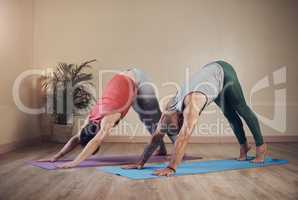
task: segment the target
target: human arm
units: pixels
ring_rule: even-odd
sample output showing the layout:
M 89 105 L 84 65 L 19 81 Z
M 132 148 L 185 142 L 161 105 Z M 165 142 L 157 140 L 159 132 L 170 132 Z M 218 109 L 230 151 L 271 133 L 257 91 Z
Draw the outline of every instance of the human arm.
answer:
M 175 142 L 175 146 L 174 151 L 171 157 L 170 163 L 167 165 L 169 166 L 164 169 L 158 170 L 153 174 L 160 176 L 168 176 L 176 172 L 176 168 L 181 162 L 185 153 L 186 147 L 189 141 L 189 140 L 194 128 L 198 121 L 200 112 L 204 108 L 206 101 L 206 97 L 201 94 L 197 95 L 198 94 L 191 94 L 187 100 L 186 98 L 185 107 L 183 111 L 183 115 L 184 119 L 182 127 Z
M 165 114 L 163 114 L 156 130 L 152 136 L 149 143 L 145 148 L 139 160 L 136 164 L 128 165 L 129 166 L 124 166 L 123 169 L 142 169 L 146 162 L 147 162 L 154 152 L 163 141 L 163 138 L 165 134 L 163 127 L 163 126 L 167 126 L 163 122 L 166 117 Z
M 74 167 L 78 165 L 83 161 L 90 157 L 96 150 L 101 144 L 104 138 L 108 135 L 115 124 L 120 118 L 121 114 L 119 113 L 115 113 L 113 114 L 107 115 L 102 119 L 101 124 L 101 128 L 100 130 L 92 140 L 90 140 L 90 141 L 79 155 L 72 161 L 68 163 L 66 163 L 57 167 L 64 168 L 69 168 Z
M 87 117 L 84 122 L 80 129 L 79 130 L 77 134 L 72 137 L 71 138 L 63 147 L 61 150 L 51 157 L 49 158 L 38 160 L 41 162 L 54 162 L 66 155 L 68 153 L 72 151 L 79 143 L 80 138 L 80 133 L 83 128 L 87 125 L 89 120 L 88 117 Z

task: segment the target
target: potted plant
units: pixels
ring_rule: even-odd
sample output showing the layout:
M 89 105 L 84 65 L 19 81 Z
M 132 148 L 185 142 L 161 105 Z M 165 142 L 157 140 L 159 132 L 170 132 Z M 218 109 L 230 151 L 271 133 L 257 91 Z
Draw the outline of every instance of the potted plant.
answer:
M 79 65 L 75 64 L 59 63 L 53 72 L 43 76 L 41 80 L 42 88 L 46 91 L 47 99 L 47 112 L 51 115 L 53 120 L 52 139 L 59 142 L 64 142 L 70 138 L 72 134 L 74 125 L 73 118 L 74 114 L 82 113 L 80 112 L 88 110 L 95 100 L 95 96 L 90 88 L 94 86 L 92 82 L 93 77 L 92 73 L 85 72 L 87 68 L 92 68 L 91 63 L 97 60 L 90 60 L 83 63 Z

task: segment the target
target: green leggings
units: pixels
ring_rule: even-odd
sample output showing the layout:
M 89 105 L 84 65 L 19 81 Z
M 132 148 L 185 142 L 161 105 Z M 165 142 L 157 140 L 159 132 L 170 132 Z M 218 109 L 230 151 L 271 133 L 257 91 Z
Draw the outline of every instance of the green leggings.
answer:
M 215 100 L 215 102 L 222 110 L 224 115 L 227 119 L 240 144 L 245 144 L 247 140 L 245 134 L 240 116 L 242 117 L 248 126 L 253 135 L 256 145 L 259 146 L 263 144 L 263 138 L 261 132 L 259 123 L 257 117 L 247 104 L 245 100 L 241 86 L 236 73 L 231 65 L 223 61 L 217 61 L 217 63 L 221 65 L 223 69 L 224 73 L 224 81 L 223 90 Z

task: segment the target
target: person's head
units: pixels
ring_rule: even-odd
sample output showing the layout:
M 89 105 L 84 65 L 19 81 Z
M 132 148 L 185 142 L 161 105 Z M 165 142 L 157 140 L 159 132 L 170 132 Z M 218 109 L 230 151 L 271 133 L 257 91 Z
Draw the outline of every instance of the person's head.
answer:
M 82 130 L 80 134 L 80 143 L 82 147 L 85 147 L 95 136 L 100 129 L 100 126 L 98 124 L 92 123 L 88 123 Z M 94 155 L 95 154 L 99 151 L 99 146 L 96 151 L 92 154 Z
M 177 134 L 180 130 L 183 124 L 183 114 L 175 111 L 166 111 L 162 114 L 161 123 L 161 131 L 171 135 L 173 134 Z
M 171 98 L 170 98 L 166 105 L 165 110 L 162 115 L 161 118 L 160 123 L 161 121 L 161 131 L 170 134 L 177 134 L 180 130 L 182 126 L 183 122 L 183 113 L 178 112 L 173 109 L 173 106 L 175 97 Z

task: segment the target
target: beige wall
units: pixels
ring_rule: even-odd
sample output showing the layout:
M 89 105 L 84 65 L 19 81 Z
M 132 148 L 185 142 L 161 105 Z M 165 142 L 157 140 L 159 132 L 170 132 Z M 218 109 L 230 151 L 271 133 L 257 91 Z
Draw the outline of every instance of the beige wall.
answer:
M 191 72 L 195 71 L 198 67 L 217 59 L 225 59 L 234 65 L 242 82 L 246 97 L 249 97 L 249 93 L 257 81 L 268 75 L 272 78 L 272 72 L 283 66 L 287 66 L 287 83 L 279 86 L 277 88 L 287 87 L 287 101 L 280 104 L 287 104 L 287 129 L 285 133 L 273 129 L 263 124 L 264 135 L 280 134 L 298 134 L 296 121 L 298 109 L 298 96 L 296 90 L 298 70 L 298 61 L 297 54 L 298 50 L 297 1 L 293 0 L 252 0 L 248 1 L 230 0 L 142 1 L 90 0 L 86 1 L 76 0 L 35 0 L 34 25 L 34 65 L 38 67 L 45 67 L 53 65 L 58 61 L 77 62 L 87 59 L 97 58 L 99 62 L 95 65 L 98 70 L 105 69 L 124 69 L 130 66 L 136 66 L 144 70 L 153 77 L 160 90 L 160 98 L 175 91 L 171 87 L 162 87 L 162 83 L 173 81 L 181 83 L 184 77 L 186 67 L 191 67 Z M 272 118 L 274 114 L 274 87 L 254 94 L 253 99 L 253 107 L 255 111 L 264 116 Z M 223 119 L 221 114 L 217 113 L 203 115 L 201 123 L 211 124 Z M 135 125 L 139 124 L 135 114 L 130 111 L 127 121 Z M 212 129 L 212 134 L 218 134 L 220 130 Z M 209 110 L 215 110 L 215 106 L 211 106 Z
M 183 1 L 173 0 L 165 1 L 125 0 L 121 1 L 111 0 L 34 0 L 1 0 L 0 15 L 1 60 L 1 65 L 5 72 L 1 74 L 1 91 L 5 91 L 1 100 L 1 130 L 0 144 L 10 142 L 23 137 L 33 136 L 38 133 L 38 124 L 36 117 L 23 114 L 17 110 L 12 100 L 11 93 L 12 84 L 17 75 L 33 66 L 39 68 L 43 68 L 54 65 L 57 61 L 76 62 L 95 58 L 100 61 L 95 65 L 97 70 L 108 69 L 124 69 L 130 66 L 139 67 L 151 75 L 159 88 L 161 98 L 174 92 L 173 88 L 162 86 L 166 81 L 182 82 L 185 75 L 185 68 L 190 67 L 192 73 L 200 66 L 216 59 L 224 59 L 230 62 L 235 66 L 247 98 L 253 87 L 259 80 L 268 75 L 272 78 L 272 72 L 283 66 L 287 66 L 287 83 L 276 88 L 287 88 L 287 130 L 282 133 L 262 124 L 265 135 L 286 134 L 298 134 L 297 130 L 298 126 L 296 122 L 298 110 L 297 80 L 298 50 L 298 28 L 296 20 L 298 16 L 298 3 L 294 0 L 252 0 L 248 1 L 236 0 L 189 0 Z M 254 94 L 252 106 L 257 113 L 271 118 L 274 114 L 274 87 Z M 201 124 L 213 125 L 210 131 L 203 130 L 199 134 L 221 134 L 221 128 L 217 129 L 215 125 L 223 120 L 222 115 L 218 112 L 202 115 Z M 23 95 L 24 101 L 33 106 L 36 102 L 35 95 L 32 91 L 32 81 L 24 85 Z M 140 125 L 134 113 L 130 112 L 126 120 L 134 126 Z M 207 111 L 216 110 L 214 104 Z
M 12 95 L 12 89 L 14 81 L 21 72 L 32 67 L 33 61 L 33 1 L 29 0 L 0 0 L 0 64 L 1 68 L 0 79 L 1 96 L 0 101 L 0 125 L 1 129 L 0 134 L 0 145 L 18 142 L 38 136 L 38 129 L 39 125 L 36 117 L 22 113 L 16 106 L 14 103 Z M 34 106 L 34 94 L 32 90 L 34 83 L 31 79 L 27 79 L 22 82 L 20 96 L 26 106 Z

